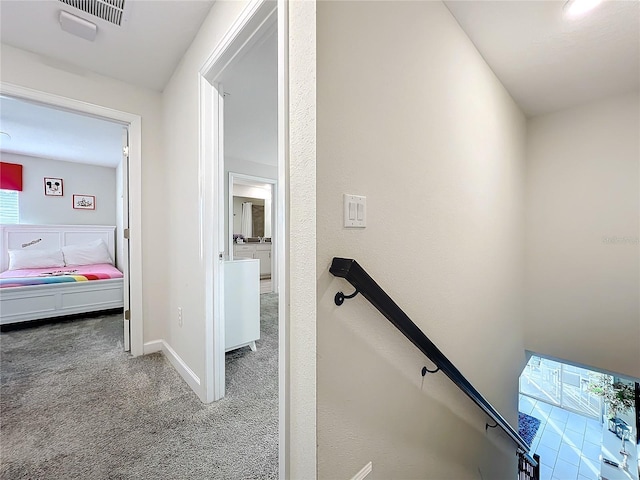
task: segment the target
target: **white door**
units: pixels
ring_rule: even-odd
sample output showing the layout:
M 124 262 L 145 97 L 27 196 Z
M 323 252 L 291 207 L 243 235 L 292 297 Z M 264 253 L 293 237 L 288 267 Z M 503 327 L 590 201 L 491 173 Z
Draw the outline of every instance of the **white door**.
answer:
M 129 239 L 130 235 L 129 230 L 129 142 L 128 127 L 123 127 L 122 170 L 122 211 L 123 219 L 122 223 L 123 231 L 119 232 L 118 242 L 122 242 L 122 246 L 119 250 L 122 256 L 122 261 L 120 265 L 123 271 L 124 289 L 124 337 L 124 351 L 131 351 L 130 338 L 130 286 L 129 267 L 130 263 L 129 256 Z
M 224 150 L 224 96 L 222 84 L 218 84 L 215 90 L 214 101 L 216 116 L 215 129 L 217 133 L 217 147 L 215 152 L 217 169 L 214 173 L 214 185 L 217 190 L 214 202 L 214 209 L 218 218 L 215 242 L 219 253 L 218 259 L 214 260 L 214 290 L 213 303 L 214 317 L 213 340 L 213 359 L 214 379 L 213 400 L 221 400 L 225 394 L 225 349 L 226 345 L 225 334 L 225 274 L 224 263 L 227 258 L 233 255 L 233 244 L 225 245 L 225 173 Z

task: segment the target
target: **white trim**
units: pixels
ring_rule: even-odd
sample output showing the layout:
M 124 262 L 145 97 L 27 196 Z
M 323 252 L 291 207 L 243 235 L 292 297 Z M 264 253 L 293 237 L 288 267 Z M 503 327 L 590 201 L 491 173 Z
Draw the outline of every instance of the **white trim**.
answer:
M 164 341 L 162 340 L 154 340 L 156 341 L 145 342 L 143 346 L 143 354 L 145 355 L 158 352 L 162 352 L 163 351 L 163 347 Z
M 276 10 L 276 2 L 264 0 L 253 0 L 246 7 L 227 32 L 200 69 L 200 75 L 206 79 L 212 85 L 220 75 L 235 58 L 248 50 L 260 37 L 256 33 L 271 25 L 276 19 L 273 15 Z
M 363 480 L 372 470 L 372 462 L 368 462 L 356 475 L 353 476 L 351 480 Z
M 182 377 L 191 388 L 196 392 L 200 391 L 201 385 L 200 379 L 188 366 L 168 343 L 161 339 L 162 345 L 162 351 L 169 361 Z
M 289 0 L 277 0 L 278 18 L 278 155 L 278 191 L 277 195 L 278 213 L 276 224 L 277 236 L 279 240 L 276 245 L 278 262 L 278 306 L 279 346 L 278 366 L 279 384 L 279 479 L 284 480 L 290 478 L 291 464 L 290 446 L 291 442 L 291 432 L 289 427 L 291 419 L 290 392 L 290 370 L 289 360 L 290 356 L 289 337 L 290 328 L 289 317 L 289 220 L 288 216 L 289 208 L 289 43 Z
M 0 82 L 0 94 L 23 99 L 77 112 L 95 116 L 122 123 L 129 126 L 129 155 L 130 163 L 129 196 L 130 259 L 129 279 L 130 283 L 131 341 L 131 355 L 136 356 L 143 354 L 143 328 L 144 316 L 142 294 L 142 247 L 141 230 L 142 209 L 141 180 L 142 176 L 141 129 L 141 116 L 82 101 L 6 83 Z
M 214 301 L 219 288 L 215 280 L 219 278 L 221 270 L 219 261 L 216 254 L 220 250 L 215 232 L 215 223 L 212 219 L 216 211 L 217 199 L 215 193 L 216 178 L 213 159 L 218 155 L 214 150 L 213 136 L 209 133 L 215 129 L 217 124 L 213 117 L 212 112 L 217 110 L 217 93 L 205 79 L 199 75 L 199 105 L 200 127 L 199 143 L 200 215 L 199 221 L 200 235 L 200 258 L 205 275 L 205 291 L 214 293 L 205 295 L 205 339 L 214 339 L 205 343 L 205 380 L 199 393 L 201 400 L 206 403 L 218 400 L 224 397 L 224 379 L 214 374 L 214 369 L 206 367 L 214 364 L 214 358 L 220 357 L 220 349 L 224 350 L 224 328 L 212 320 L 217 314 L 219 307 Z
M 217 281 L 216 288 L 212 290 L 214 303 L 213 332 L 213 342 L 214 349 L 213 362 L 206 366 L 214 366 L 214 387 L 219 394 L 214 400 L 218 400 L 224 397 L 226 381 L 225 371 L 226 367 L 225 356 L 226 346 L 225 305 L 225 270 L 222 264 L 224 260 L 224 185 L 225 181 L 224 170 L 224 97 L 222 89 L 217 90 L 213 87 L 214 97 L 214 125 L 213 131 L 214 153 L 213 160 L 214 180 L 210 185 L 215 186 L 217 192 L 214 201 L 217 222 L 212 222 L 215 233 L 213 237 L 215 240 L 214 251 L 219 253 L 218 257 L 213 264 L 214 277 Z
M 189 386 L 196 392 L 198 392 L 201 386 L 201 382 L 199 378 L 188 366 L 169 344 L 164 340 L 160 339 L 144 343 L 143 349 L 144 355 L 160 352 L 164 355 Z

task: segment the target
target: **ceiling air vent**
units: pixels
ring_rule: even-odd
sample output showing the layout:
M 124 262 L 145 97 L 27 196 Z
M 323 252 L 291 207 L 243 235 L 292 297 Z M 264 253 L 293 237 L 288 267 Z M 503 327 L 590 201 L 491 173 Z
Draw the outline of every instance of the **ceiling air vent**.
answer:
M 73 7 L 116 25 L 121 26 L 124 20 L 125 6 L 125 0 L 59 0 L 60 2 Z

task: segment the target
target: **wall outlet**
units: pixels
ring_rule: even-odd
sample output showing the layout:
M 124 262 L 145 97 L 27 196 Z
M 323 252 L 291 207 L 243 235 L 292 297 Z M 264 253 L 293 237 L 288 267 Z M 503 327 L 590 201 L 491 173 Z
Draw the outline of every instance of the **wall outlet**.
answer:
M 183 325 L 183 315 L 182 308 L 180 307 L 178 307 L 178 323 L 179 327 L 182 327 Z

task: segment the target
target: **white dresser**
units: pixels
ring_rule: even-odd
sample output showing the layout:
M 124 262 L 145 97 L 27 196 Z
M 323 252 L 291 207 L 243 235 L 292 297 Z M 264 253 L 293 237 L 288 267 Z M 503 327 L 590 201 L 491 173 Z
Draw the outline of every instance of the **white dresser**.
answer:
M 250 346 L 252 350 L 256 350 L 255 341 L 260 339 L 260 301 L 259 260 L 241 258 L 223 262 L 225 290 L 225 352 L 245 346 Z
M 272 243 L 245 243 L 243 244 L 234 244 L 234 249 L 233 254 L 234 258 L 251 258 L 260 260 L 260 278 L 267 278 L 271 276 L 271 261 Z

